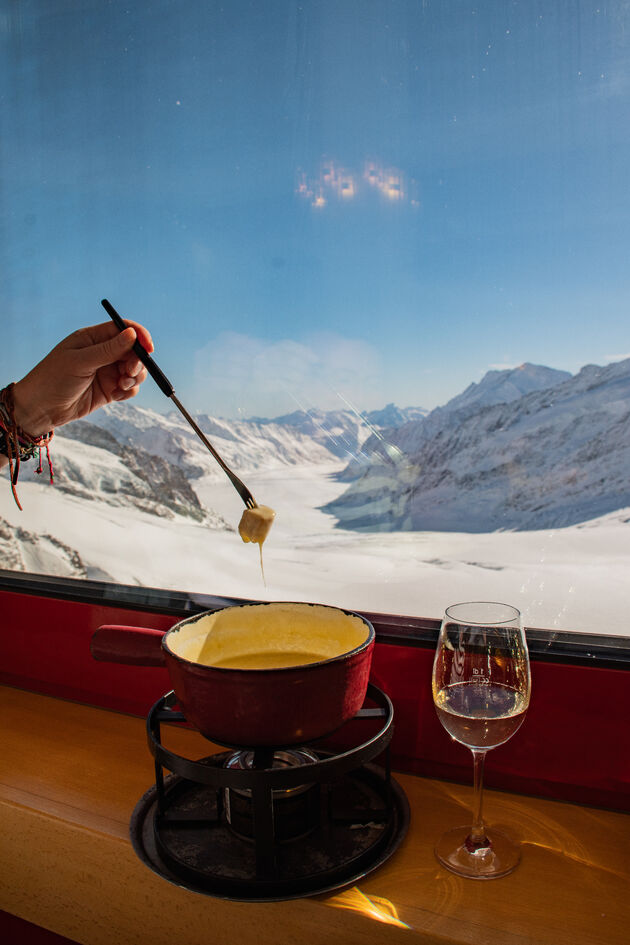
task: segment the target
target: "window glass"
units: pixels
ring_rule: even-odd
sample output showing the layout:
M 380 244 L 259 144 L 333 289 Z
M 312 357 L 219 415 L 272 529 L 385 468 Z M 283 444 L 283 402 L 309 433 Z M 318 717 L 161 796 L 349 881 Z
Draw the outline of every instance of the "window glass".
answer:
M 519 605 L 529 626 L 625 635 L 630 514 L 629 162 L 630 12 L 625 0 L 597 3 L 364 0 L 186 2 L 165 0 L 27 0 L 3 4 L 0 13 L 2 107 L 0 111 L 2 332 L 0 386 L 18 379 L 59 340 L 78 327 L 105 320 L 101 299 L 150 328 L 157 361 L 203 432 L 258 500 L 278 513 L 260 560 L 258 547 L 242 543 L 237 528 L 244 505 L 226 476 L 170 400 L 148 378 L 134 402 L 107 407 L 57 431 L 52 444 L 55 483 L 23 463 L 18 486 L 23 512 L 14 504 L 5 468 L 0 493 L 0 566 L 7 569 L 260 599 L 308 599 L 372 611 L 437 616 L 456 599 L 501 599 Z

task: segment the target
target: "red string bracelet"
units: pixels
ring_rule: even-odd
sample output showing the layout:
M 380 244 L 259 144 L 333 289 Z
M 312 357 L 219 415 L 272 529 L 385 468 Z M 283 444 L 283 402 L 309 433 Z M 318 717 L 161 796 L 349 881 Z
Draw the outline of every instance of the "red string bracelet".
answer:
M 50 482 L 53 482 L 53 469 L 49 446 L 50 441 L 54 434 L 54 430 L 38 436 L 33 436 L 19 427 L 15 419 L 13 390 L 15 385 L 12 383 L 0 391 L 0 453 L 4 453 L 9 458 L 9 464 L 12 493 L 18 508 L 22 510 L 17 494 L 16 488 L 21 461 L 26 461 L 39 452 L 38 474 L 42 473 L 42 450 L 45 446 L 50 476 Z

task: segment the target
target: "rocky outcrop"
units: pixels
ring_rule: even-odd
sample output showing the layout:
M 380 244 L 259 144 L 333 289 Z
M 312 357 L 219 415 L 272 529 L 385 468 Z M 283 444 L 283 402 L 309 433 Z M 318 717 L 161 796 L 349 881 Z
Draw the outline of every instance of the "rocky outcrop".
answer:
M 66 577 L 87 578 L 91 576 L 79 553 L 48 533 L 35 533 L 20 527 L 14 527 L 0 517 L 0 561 L 4 569 L 23 572 L 44 573 Z
M 109 432 L 93 424 L 81 421 L 60 429 L 55 436 L 55 484 L 60 491 L 91 501 L 100 501 L 113 506 L 129 505 L 160 518 L 171 518 L 175 515 L 180 515 L 219 529 L 232 528 L 220 516 L 203 506 L 182 469 L 162 457 L 150 453 L 142 448 L 122 444 Z

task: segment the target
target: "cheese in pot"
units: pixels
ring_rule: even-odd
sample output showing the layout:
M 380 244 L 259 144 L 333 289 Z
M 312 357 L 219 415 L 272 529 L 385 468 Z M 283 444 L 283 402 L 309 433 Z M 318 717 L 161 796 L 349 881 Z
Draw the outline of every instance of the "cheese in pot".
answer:
M 184 659 L 209 666 L 238 669 L 267 669 L 303 665 L 333 658 L 353 650 L 366 641 L 369 630 L 359 617 L 320 605 L 275 603 L 264 605 L 249 605 L 224 609 L 187 623 L 176 634 L 169 634 L 168 645 L 172 652 Z
M 219 660 L 215 658 L 210 665 L 203 660 L 204 664 L 220 668 L 231 669 L 274 669 L 298 666 L 319 662 L 328 658 L 325 654 L 320 653 L 295 651 L 296 652 L 276 651 L 262 651 L 229 656 Z

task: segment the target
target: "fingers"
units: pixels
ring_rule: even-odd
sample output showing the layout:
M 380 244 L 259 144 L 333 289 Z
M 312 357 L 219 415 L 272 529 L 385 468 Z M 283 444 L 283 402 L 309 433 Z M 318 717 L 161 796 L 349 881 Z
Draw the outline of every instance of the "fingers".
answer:
M 134 357 L 134 358 L 124 361 L 119 362 L 119 371 L 121 376 L 127 376 L 133 378 L 138 378 L 143 371 L 144 373 L 144 377 L 146 377 L 146 369 L 141 361 Z
M 141 361 L 133 361 L 121 366 L 120 376 L 118 379 L 118 386 L 117 390 L 122 396 L 116 397 L 117 400 L 125 400 L 129 397 L 135 397 L 140 389 L 140 385 L 146 380 L 147 374 L 147 370 L 144 366 Z M 137 371 L 136 368 L 136 363 L 138 366 Z M 132 368 L 130 370 L 130 363 Z
M 135 329 L 137 339 L 142 345 L 148 353 L 152 353 L 154 350 L 154 346 L 151 335 L 147 329 L 141 324 L 129 319 L 124 320 L 128 327 L 131 327 Z
M 119 401 L 123 401 L 136 396 L 140 389 L 140 383 L 136 383 L 132 378 L 123 378 L 119 384 L 118 388 L 112 393 L 112 400 Z M 128 383 L 131 386 L 127 386 Z
M 117 362 L 120 375 L 118 386 L 120 390 L 127 392 L 125 399 L 138 393 L 138 386 L 147 378 L 147 371 L 143 363 L 133 352 L 133 345 L 137 339 L 149 354 L 154 348 L 150 334 L 143 326 L 138 323 L 127 321 L 128 326 L 125 331 L 119 332 L 99 345 L 94 345 L 90 354 L 98 360 L 92 362 L 96 368 Z M 136 390 L 132 391 L 135 386 Z
M 124 364 L 128 361 L 134 361 L 138 359 L 132 355 L 132 349 L 137 337 L 134 326 L 129 326 L 123 331 L 119 333 L 113 325 L 114 335 L 103 340 L 86 347 L 75 348 L 72 353 L 75 363 L 81 365 L 81 367 L 92 371 L 108 365 L 112 365 L 120 362 Z
M 137 362 L 140 368 L 136 371 L 130 370 L 128 363 L 121 371 L 117 386 L 124 391 L 129 391 L 135 386 L 139 387 L 139 385 L 147 378 L 147 372 L 141 362 Z
M 122 332 L 115 331 L 114 335 L 98 343 L 74 351 L 73 356 L 76 363 L 84 370 L 94 371 L 100 368 L 126 360 L 126 356 L 130 354 L 136 338 L 135 328 L 129 327 Z
M 128 325 L 129 325 L 135 329 L 138 341 L 141 343 L 148 353 L 152 353 L 154 350 L 154 346 L 151 335 L 147 329 L 141 324 L 134 321 L 126 320 Z
M 113 322 L 109 321 L 77 330 L 62 341 L 58 347 L 73 350 L 95 347 L 119 338 L 125 338 L 123 346 L 130 350 L 136 338 L 149 353 L 153 352 L 154 347 L 150 332 L 142 325 L 134 321 L 125 319 L 127 326 L 134 329 L 135 335 L 127 331 L 121 333 Z

